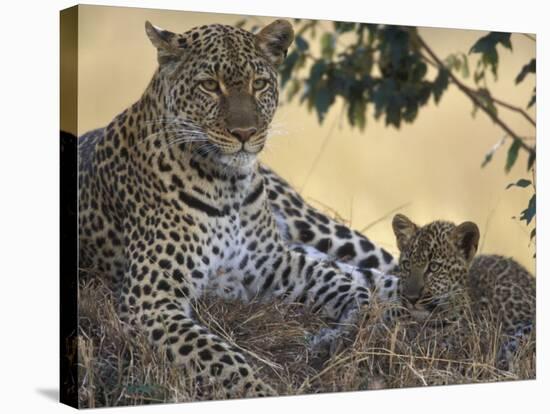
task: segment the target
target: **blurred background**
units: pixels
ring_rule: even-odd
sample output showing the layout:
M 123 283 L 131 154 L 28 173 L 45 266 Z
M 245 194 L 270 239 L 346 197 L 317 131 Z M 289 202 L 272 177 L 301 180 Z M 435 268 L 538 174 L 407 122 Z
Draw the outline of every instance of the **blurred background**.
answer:
M 486 155 L 506 134 L 479 110 L 473 118 L 471 100 L 451 84 L 437 105 L 432 98 L 419 110 L 414 122 L 403 124 L 398 128 L 386 125 L 383 117 L 375 121 L 371 109 L 367 109 L 367 123 L 364 131 L 350 127 L 342 99 L 337 97 L 320 124 L 314 109 L 311 113 L 297 98 L 288 101 L 286 90 L 281 95 L 281 105 L 273 123 L 273 132 L 261 159 L 298 189 L 312 205 L 341 219 L 393 253 L 397 253 L 390 221 L 396 211 L 405 214 L 420 225 L 439 218 L 458 222 L 468 220 L 476 222 L 481 232 L 480 252 L 512 256 L 534 273 L 534 241 L 530 237 L 531 228 L 518 218 L 533 194 L 532 188 L 506 188 L 509 183 L 531 177 L 526 168 L 527 158 L 524 151 L 519 151 L 517 161 L 508 174 L 504 171 L 510 143 L 506 142 L 494 152 L 491 162 L 481 168 Z M 62 118 L 62 128 L 79 135 L 91 129 L 106 125 L 113 117 L 139 98 L 147 85 L 156 67 L 156 52 L 145 34 L 144 22 L 149 19 L 153 24 L 175 32 L 183 32 L 195 26 L 214 23 L 243 24 L 246 29 L 267 24 L 275 18 L 97 6 L 79 6 L 78 47 L 78 131 Z M 528 76 L 517 86 L 514 81 L 524 65 L 535 56 L 536 44 L 533 38 L 520 34 L 511 34 L 511 50 L 499 48 L 498 80 L 488 76 L 485 85 L 495 97 L 524 109 L 530 98 L 535 84 L 535 76 Z M 457 52 L 466 52 L 487 32 L 454 29 L 418 28 L 418 33 L 438 56 L 445 57 Z M 518 114 L 499 109 L 507 124 L 520 135 L 535 138 L 534 127 Z M 311 54 L 319 52 L 318 40 L 303 38 L 310 41 Z M 332 22 L 319 22 L 319 28 L 332 29 Z M 467 55 L 472 72 L 477 58 Z M 429 67 L 427 77 L 433 79 L 438 73 Z M 535 109 L 533 105 L 528 112 L 533 118 Z

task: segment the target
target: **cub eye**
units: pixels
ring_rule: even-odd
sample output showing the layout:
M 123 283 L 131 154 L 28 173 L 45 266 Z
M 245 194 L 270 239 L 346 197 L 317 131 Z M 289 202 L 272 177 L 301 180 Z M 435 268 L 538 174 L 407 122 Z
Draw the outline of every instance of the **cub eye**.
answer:
M 428 268 L 429 271 L 433 273 L 438 271 L 440 269 L 441 265 L 440 263 L 434 262 L 430 262 Z
M 216 81 L 212 79 L 208 79 L 200 82 L 201 87 L 207 91 L 211 92 L 215 92 L 219 90 L 219 83 Z
M 254 90 L 257 91 L 263 90 L 267 85 L 268 81 L 265 79 L 261 79 L 261 78 L 253 81 L 253 85 L 252 85 Z
M 411 270 L 410 269 L 410 264 L 409 260 L 403 260 L 401 263 L 402 270 L 407 271 Z

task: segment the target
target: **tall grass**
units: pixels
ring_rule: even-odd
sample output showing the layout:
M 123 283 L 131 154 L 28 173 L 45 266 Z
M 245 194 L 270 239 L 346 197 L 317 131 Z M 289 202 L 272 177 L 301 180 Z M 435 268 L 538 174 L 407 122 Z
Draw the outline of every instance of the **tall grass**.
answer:
M 512 364 L 505 370 L 500 369 L 497 359 L 500 330 L 484 319 L 471 318 L 442 327 L 405 320 L 391 326 L 383 322 L 384 305 L 374 303 L 353 328 L 354 334 L 344 339 L 338 351 L 330 355 L 312 354 L 309 344 L 310 336 L 326 326 L 322 319 L 298 304 L 262 303 L 243 304 L 224 302 L 207 298 L 197 305 L 199 318 L 204 325 L 241 349 L 261 377 L 283 395 L 489 382 L 535 378 L 535 334 L 522 342 Z M 211 389 L 206 393 L 177 367 L 171 365 L 163 353 L 152 348 L 140 332 L 127 333 L 117 315 L 114 299 L 107 288 L 97 280 L 81 285 L 79 293 L 79 400 L 81 407 L 97 407 L 223 399 L 220 389 Z

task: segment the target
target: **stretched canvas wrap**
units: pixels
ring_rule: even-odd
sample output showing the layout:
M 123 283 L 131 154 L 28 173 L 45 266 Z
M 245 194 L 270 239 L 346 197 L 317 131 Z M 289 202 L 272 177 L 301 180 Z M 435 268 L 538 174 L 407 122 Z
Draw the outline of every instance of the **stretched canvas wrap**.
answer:
M 536 208 L 535 35 L 527 34 L 362 23 L 97 6 L 77 6 L 61 11 L 61 396 L 64 403 L 83 408 L 443 385 L 535 379 L 535 258 Z

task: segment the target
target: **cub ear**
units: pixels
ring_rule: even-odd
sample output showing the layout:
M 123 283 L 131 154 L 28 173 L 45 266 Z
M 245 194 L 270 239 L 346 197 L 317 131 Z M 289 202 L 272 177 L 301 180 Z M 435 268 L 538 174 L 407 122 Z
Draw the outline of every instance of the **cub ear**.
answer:
M 409 218 L 404 215 L 400 214 L 396 214 L 393 219 L 392 223 L 392 227 L 394 232 L 399 250 L 402 251 L 406 248 L 411 238 L 418 229 L 418 228 Z
M 276 20 L 262 29 L 256 36 L 256 44 L 264 53 L 275 67 L 281 64 L 286 56 L 289 47 L 294 39 L 294 32 L 291 24 L 286 20 Z
M 176 39 L 180 36 L 174 33 L 155 26 L 148 21 L 146 21 L 145 26 L 146 32 L 152 44 L 157 48 L 159 65 L 162 65 L 176 61 L 182 54 L 182 50 L 177 45 Z
M 453 232 L 452 236 L 454 242 L 460 253 L 468 262 L 472 260 L 477 252 L 480 235 L 478 227 L 475 223 L 467 221 L 461 224 L 456 227 Z

